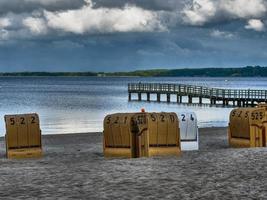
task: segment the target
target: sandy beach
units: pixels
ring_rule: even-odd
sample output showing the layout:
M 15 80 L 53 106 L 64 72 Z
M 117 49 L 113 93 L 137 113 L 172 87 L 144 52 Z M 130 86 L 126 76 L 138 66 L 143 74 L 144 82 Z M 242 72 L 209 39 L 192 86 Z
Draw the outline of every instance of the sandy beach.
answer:
M 206 128 L 200 130 L 200 151 L 185 152 L 179 157 L 163 157 L 132 159 L 104 159 L 102 151 L 102 133 L 73 134 L 63 135 L 47 135 L 43 136 L 44 157 L 40 159 L 16 160 L 6 160 L 5 153 L 4 137 L 0 139 L 0 199 L 7 199 L 160 199 L 263 199 L 267 199 L 267 158 L 267 148 L 243 149 L 237 149 L 227 148 L 227 128 Z

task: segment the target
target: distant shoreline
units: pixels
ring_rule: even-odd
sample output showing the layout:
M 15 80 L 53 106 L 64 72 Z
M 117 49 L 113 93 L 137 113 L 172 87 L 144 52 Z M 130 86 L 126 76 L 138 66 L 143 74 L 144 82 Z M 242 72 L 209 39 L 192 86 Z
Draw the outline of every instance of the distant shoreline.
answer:
M 267 67 L 255 66 L 248 66 L 241 68 L 195 68 L 173 69 L 159 69 L 145 70 L 141 70 L 126 72 L 4 72 L 0 73 L 0 77 L 267 77 Z

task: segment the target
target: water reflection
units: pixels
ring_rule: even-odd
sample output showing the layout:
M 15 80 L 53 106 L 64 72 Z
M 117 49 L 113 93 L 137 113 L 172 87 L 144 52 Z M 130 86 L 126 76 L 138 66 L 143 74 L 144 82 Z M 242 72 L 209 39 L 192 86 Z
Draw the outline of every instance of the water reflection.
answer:
M 169 103 L 145 102 L 147 101 L 138 102 L 134 101 L 128 102 L 127 84 L 130 82 L 147 82 L 180 83 L 207 86 L 211 87 L 253 89 L 267 89 L 267 78 L 257 78 L 256 82 L 254 78 L 242 78 L 238 79 L 234 78 L 126 78 L 68 77 L 32 77 L 28 78 L 24 77 L 0 77 L 0 90 L 1 94 L 0 103 L 0 134 L 3 135 L 5 131 L 3 117 L 6 114 L 37 112 L 40 116 L 42 129 L 44 134 L 102 131 L 102 125 L 104 116 L 109 113 L 120 112 L 134 112 L 139 111 L 142 107 L 149 111 L 167 111 L 177 112 L 192 111 L 196 112 L 198 119 L 199 127 L 214 126 L 227 126 L 229 113 L 231 108 L 216 107 L 183 104 Z M 172 94 L 171 101 L 176 102 L 176 97 Z M 156 100 L 153 94 L 150 100 Z M 209 103 L 209 100 L 203 100 L 203 103 Z M 187 102 L 186 97 L 182 101 Z M 161 99 L 166 99 L 163 95 Z M 194 99 L 195 103 L 199 99 Z

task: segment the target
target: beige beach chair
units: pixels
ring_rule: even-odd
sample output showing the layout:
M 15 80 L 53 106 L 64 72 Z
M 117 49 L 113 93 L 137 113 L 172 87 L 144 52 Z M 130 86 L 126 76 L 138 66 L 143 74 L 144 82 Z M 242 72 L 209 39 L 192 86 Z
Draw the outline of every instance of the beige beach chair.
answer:
M 39 118 L 38 114 L 32 113 L 34 114 L 7 115 L 5 115 L 6 133 L 5 137 L 6 143 L 6 152 L 7 158 L 28 158 L 41 157 L 42 155 L 41 131 L 40 128 Z
M 232 147 L 240 148 L 245 147 L 245 148 L 252 147 L 265 147 L 266 145 L 266 129 L 265 127 L 267 123 L 266 116 L 266 108 L 260 107 L 256 108 L 240 108 L 232 110 L 230 114 L 230 121 L 228 131 L 228 137 L 229 145 Z
M 178 116 L 174 113 L 146 113 L 142 112 L 140 113 L 119 113 L 106 116 L 104 120 L 104 130 L 103 145 L 104 155 L 107 157 L 125 157 L 129 158 L 144 157 L 154 156 L 173 155 L 179 155 L 181 151 L 179 125 Z

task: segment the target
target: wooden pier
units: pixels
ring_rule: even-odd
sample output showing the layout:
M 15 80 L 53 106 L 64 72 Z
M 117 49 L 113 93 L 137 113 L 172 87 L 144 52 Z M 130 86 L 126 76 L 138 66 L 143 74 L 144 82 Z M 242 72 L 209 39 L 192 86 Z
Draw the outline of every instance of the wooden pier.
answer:
M 176 95 L 176 103 L 188 103 L 190 104 L 197 102 L 193 100 L 197 99 L 198 104 L 202 104 L 204 99 L 208 99 L 211 105 L 220 104 L 226 106 L 230 105 L 234 106 L 243 107 L 254 106 L 258 103 L 267 103 L 267 90 L 249 90 L 230 89 L 212 88 L 199 86 L 178 84 L 170 84 L 148 83 L 129 83 L 128 86 L 129 101 L 133 100 L 132 99 L 132 94 L 137 94 L 137 100 L 142 102 L 142 94 L 146 94 L 146 99 L 143 100 L 151 101 L 151 95 L 156 95 L 156 101 L 161 102 L 161 95 L 166 95 L 166 102 L 171 102 L 171 95 Z M 182 102 L 186 96 L 187 102 Z

